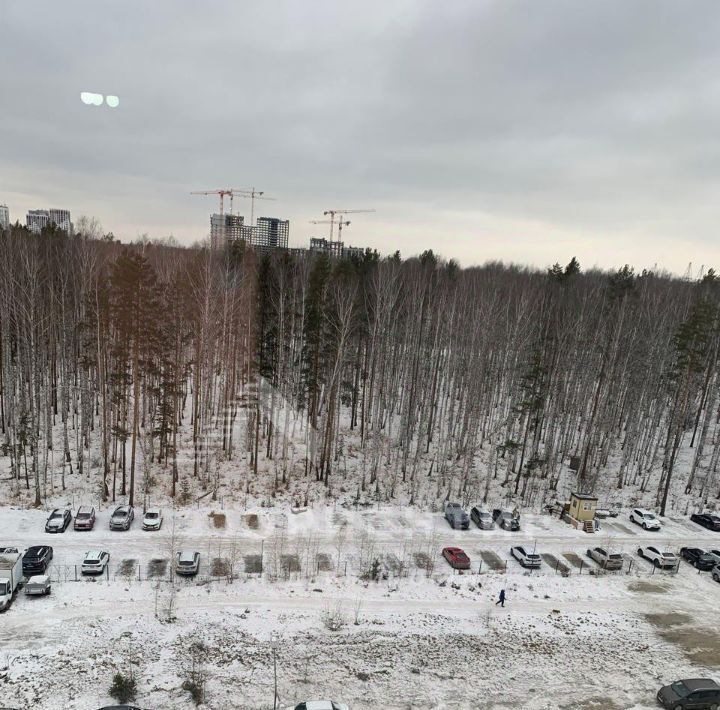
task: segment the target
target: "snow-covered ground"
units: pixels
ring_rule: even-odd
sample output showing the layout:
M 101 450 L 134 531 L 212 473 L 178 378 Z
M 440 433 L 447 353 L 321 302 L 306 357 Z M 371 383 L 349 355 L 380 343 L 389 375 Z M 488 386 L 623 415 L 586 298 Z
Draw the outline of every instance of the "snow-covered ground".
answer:
M 547 516 L 523 515 L 521 533 L 477 530 L 452 531 L 440 515 L 396 506 L 358 510 L 330 506 L 295 514 L 288 508 L 225 511 L 224 527 L 218 527 L 209 509 L 166 510 L 163 531 L 143 533 L 138 522 L 126 533 L 108 531 L 109 509 L 102 509 L 94 531 L 44 534 L 44 511 L 0 508 L 0 545 L 52 544 L 55 550 L 52 576 L 59 580 L 47 598 L 20 597 L 0 619 L 0 705 L 19 708 L 97 708 L 111 701 L 106 695 L 116 668 L 138 678 L 138 705 L 153 709 L 194 707 L 188 692 L 181 689 L 189 639 L 202 638 L 208 652 L 206 708 L 272 708 L 273 695 L 272 633 L 279 635 L 277 658 L 279 691 L 283 706 L 308 698 L 331 697 L 357 708 L 652 708 L 657 687 L 680 676 L 720 676 L 720 585 L 683 562 L 677 575 L 657 573 L 634 553 L 639 545 L 652 541 L 673 550 L 688 544 L 720 548 L 720 537 L 681 518 L 665 520 L 661 533 L 647 533 L 622 517 L 604 522 L 601 532 L 590 536 Z M 173 517 L 178 545 L 200 551 L 203 564 L 198 579 L 170 582 L 167 570 L 149 579 L 152 561 L 168 558 Z M 528 573 L 508 559 L 510 544 L 526 544 L 566 565 L 571 574 L 562 577 L 545 559 L 541 570 Z M 111 551 L 109 579 L 75 581 L 74 568 L 91 547 Z M 627 555 L 626 572 L 602 575 L 584 555 L 590 545 L 606 545 Z M 473 560 L 471 574 L 454 574 L 439 555 L 442 546 L 460 544 Z M 381 557 L 387 578 L 365 582 L 359 575 L 372 557 Z M 237 576 L 232 582 L 216 575 L 213 561 L 235 559 Z M 347 622 L 337 631 L 328 631 L 322 620 L 329 611 Z M 172 589 L 176 589 L 174 623 L 164 621 Z M 501 587 L 508 591 L 505 609 L 494 605 Z M 253 572 L 261 554 L 264 574 Z

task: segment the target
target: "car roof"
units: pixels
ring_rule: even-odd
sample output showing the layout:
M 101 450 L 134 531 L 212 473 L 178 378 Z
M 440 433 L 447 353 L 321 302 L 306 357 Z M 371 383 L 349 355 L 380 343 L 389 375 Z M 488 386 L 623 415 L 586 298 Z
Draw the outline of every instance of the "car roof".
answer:
M 178 553 L 178 559 L 185 561 L 192 561 L 198 553 L 193 551 L 183 550 Z
M 129 511 L 130 507 L 129 505 L 120 505 L 115 509 L 114 513 L 121 512 L 125 512 Z
M 333 705 L 331 701 L 323 700 L 317 701 L 306 701 L 305 705 L 307 710 L 334 710 Z
M 49 581 L 49 576 L 45 575 L 34 575 L 36 576 L 31 576 L 28 581 L 28 583 L 43 583 L 43 584 Z
M 716 689 L 720 687 L 713 679 L 703 678 L 698 678 L 694 679 L 685 679 L 681 681 L 687 688 L 691 690 L 706 689 Z
M 26 554 L 34 554 L 38 553 L 47 549 L 47 545 L 40 545 L 38 546 L 32 546 L 27 549 L 25 553 Z
M 146 511 L 145 515 L 152 514 L 158 514 L 160 513 L 160 509 L 158 508 L 148 508 Z
M 99 559 L 104 553 L 104 551 L 100 550 L 91 550 L 86 553 L 85 558 L 86 559 Z
M 462 552 L 463 552 L 462 548 L 451 546 L 444 548 L 449 552 L 455 553 Z
M 77 514 L 85 513 L 89 513 L 93 511 L 93 507 L 89 506 L 80 506 L 77 511 Z

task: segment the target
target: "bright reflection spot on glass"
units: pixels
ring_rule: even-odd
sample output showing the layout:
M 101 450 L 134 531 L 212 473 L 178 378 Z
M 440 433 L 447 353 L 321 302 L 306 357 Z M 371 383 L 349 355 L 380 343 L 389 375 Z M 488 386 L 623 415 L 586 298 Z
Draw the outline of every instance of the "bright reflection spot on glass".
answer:
M 114 108 L 118 106 L 119 104 L 119 98 L 116 96 L 111 95 L 107 95 L 106 98 L 106 102 L 109 107 Z
M 87 105 L 101 106 L 103 104 L 104 98 L 102 94 L 95 93 L 91 92 L 81 92 L 80 96 L 83 103 Z M 119 101 L 116 97 L 108 97 L 108 103 L 110 98 L 114 98 L 115 103 L 111 105 L 114 107 L 118 105 Z

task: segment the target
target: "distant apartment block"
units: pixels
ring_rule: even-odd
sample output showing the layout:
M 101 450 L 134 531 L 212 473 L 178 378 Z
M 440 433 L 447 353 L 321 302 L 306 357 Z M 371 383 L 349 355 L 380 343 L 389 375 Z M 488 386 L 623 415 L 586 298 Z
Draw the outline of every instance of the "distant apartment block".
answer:
M 310 238 L 310 244 L 309 251 L 316 253 L 324 253 L 331 257 L 338 258 L 345 258 L 356 257 L 360 258 L 365 254 L 365 249 L 361 247 L 345 246 L 343 242 L 339 241 L 332 241 L 322 238 Z
M 244 224 L 244 220 L 243 216 L 230 214 L 213 214 L 211 217 L 211 249 L 223 248 L 229 241 L 243 239 L 248 228 Z
M 270 249 L 274 248 L 287 249 L 289 242 L 289 221 L 276 218 L 261 217 L 256 220 L 256 225 L 253 231 L 252 242 L 252 246 L 262 249 Z
M 0 230 L 8 229 L 10 224 L 9 208 L 5 205 L 0 205 Z
M 53 224 L 58 228 L 72 235 L 73 229 L 70 211 L 66 210 L 53 208 L 48 210 L 28 210 L 26 218 L 26 226 L 31 232 L 39 234 L 43 229 Z

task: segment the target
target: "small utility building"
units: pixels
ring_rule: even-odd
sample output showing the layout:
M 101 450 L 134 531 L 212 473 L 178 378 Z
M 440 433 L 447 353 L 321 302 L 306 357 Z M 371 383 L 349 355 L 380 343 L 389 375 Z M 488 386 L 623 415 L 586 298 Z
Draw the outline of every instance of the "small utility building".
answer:
M 595 520 L 598 498 L 593 496 L 572 492 L 570 500 L 570 505 L 568 515 L 570 519 L 570 523 L 576 528 L 581 528 L 590 533 L 595 532 L 597 525 Z

